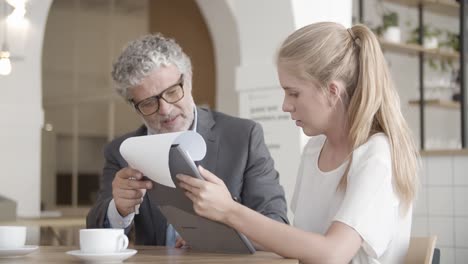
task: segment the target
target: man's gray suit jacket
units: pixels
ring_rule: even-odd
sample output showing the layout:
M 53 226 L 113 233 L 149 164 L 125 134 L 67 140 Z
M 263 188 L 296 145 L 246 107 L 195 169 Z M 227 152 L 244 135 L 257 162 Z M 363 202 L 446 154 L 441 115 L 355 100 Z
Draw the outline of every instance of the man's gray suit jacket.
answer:
M 197 132 L 203 136 L 207 146 L 207 152 L 205 158 L 198 163 L 222 179 L 233 196 L 241 203 L 260 213 L 280 222 L 288 223 L 287 214 L 287 207 L 283 189 L 279 183 L 279 174 L 274 168 L 274 163 L 265 144 L 261 126 L 253 121 L 229 116 L 218 112 L 211 111 L 206 109 L 198 108 Z M 100 189 L 95 204 L 88 214 L 87 219 L 87 228 L 100 228 L 104 227 L 108 207 L 112 197 L 112 182 L 117 172 L 128 165 L 119 152 L 119 147 L 124 140 L 130 137 L 147 135 L 147 128 L 143 125 L 138 130 L 115 139 L 105 147 L 104 152 L 106 162 L 100 182 Z M 165 245 L 167 221 L 155 204 L 150 203 L 146 195 L 140 207 L 140 213 L 134 219 L 136 244 L 147 245 Z

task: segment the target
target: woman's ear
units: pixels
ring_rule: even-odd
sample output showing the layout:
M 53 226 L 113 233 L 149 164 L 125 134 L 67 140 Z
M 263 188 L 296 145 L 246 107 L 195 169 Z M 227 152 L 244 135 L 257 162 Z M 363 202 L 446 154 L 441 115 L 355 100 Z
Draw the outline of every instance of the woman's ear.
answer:
M 341 92 L 341 91 L 343 88 L 340 82 L 333 81 L 329 83 L 327 89 L 328 89 L 329 101 L 330 106 L 335 106 L 338 101 L 340 100 Z

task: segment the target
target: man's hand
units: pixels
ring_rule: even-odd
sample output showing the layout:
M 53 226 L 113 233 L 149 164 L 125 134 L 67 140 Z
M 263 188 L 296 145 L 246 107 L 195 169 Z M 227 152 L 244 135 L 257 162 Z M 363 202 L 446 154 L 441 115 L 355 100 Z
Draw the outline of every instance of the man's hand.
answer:
M 115 204 L 118 211 L 121 216 L 124 217 L 131 213 L 135 211 L 135 206 L 141 204 L 147 189 L 152 189 L 152 182 L 147 180 L 142 180 L 142 173 L 132 168 L 126 167 L 117 172 L 112 183 L 112 193 Z
M 175 247 L 176 248 L 188 247 L 187 243 L 186 242 L 182 237 L 178 236 L 177 235 Z

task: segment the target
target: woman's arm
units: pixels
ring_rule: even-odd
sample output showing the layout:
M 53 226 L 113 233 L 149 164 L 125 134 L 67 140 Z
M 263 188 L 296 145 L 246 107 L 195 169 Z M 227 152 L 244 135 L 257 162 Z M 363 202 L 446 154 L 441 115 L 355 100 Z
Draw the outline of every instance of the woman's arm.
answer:
M 200 167 L 200 172 L 206 181 L 199 180 L 189 176 L 178 175 L 180 186 L 186 190 L 186 194 L 193 202 L 195 212 L 200 215 L 226 224 L 242 233 L 255 243 L 262 246 L 266 249 L 285 257 L 298 259 L 304 263 L 348 263 L 359 249 L 362 243 L 362 238 L 354 229 L 340 222 L 333 222 L 325 235 L 308 232 L 280 223 L 262 215 L 232 200 L 229 192 L 223 182 L 210 172 Z
M 244 234 L 250 239 L 263 246 L 268 250 L 288 258 L 295 258 L 300 260 L 304 263 L 348 263 L 356 253 L 361 246 L 362 240 L 358 233 L 351 228 L 344 224 L 339 222 L 334 222 L 325 235 L 318 234 L 301 230 L 297 228 L 276 222 L 240 204 L 236 204 L 233 211 L 227 214 L 225 223 Z

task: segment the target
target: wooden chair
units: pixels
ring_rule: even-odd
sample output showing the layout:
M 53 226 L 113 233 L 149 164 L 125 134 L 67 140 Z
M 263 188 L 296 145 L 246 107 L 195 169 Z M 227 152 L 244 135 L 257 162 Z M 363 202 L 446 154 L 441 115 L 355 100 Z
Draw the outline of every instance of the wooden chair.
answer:
M 434 253 L 436 248 L 435 247 L 437 236 L 432 236 L 428 237 L 411 237 L 410 242 L 409 248 L 405 260 L 405 264 L 433 264 L 433 259 Z

